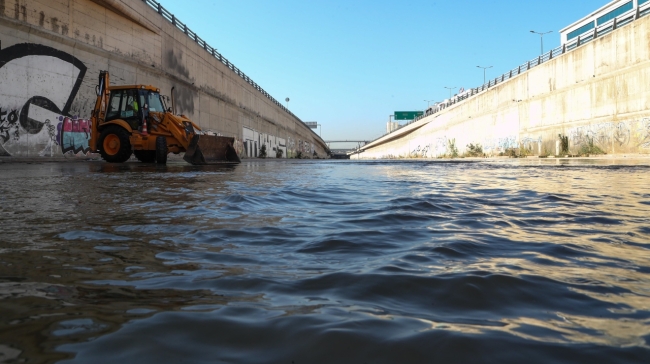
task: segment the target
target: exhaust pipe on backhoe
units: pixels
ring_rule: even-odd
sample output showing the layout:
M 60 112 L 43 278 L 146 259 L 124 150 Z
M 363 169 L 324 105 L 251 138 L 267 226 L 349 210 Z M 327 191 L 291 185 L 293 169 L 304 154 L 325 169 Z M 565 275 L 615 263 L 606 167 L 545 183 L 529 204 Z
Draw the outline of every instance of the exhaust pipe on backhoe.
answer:
M 171 90 L 171 97 L 172 109 L 172 113 L 173 115 L 177 115 L 176 112 L 176 107 L 174 93 L 175 89 L 175 85 Z

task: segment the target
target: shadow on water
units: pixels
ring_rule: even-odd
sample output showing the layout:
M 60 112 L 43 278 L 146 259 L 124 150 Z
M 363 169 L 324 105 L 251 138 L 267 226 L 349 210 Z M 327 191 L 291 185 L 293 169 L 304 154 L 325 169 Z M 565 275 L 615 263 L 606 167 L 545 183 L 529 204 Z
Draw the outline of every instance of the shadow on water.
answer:
M 491 363 L 605 362 L 642 363 L 649 357 L 650 321 L 650 232 L 647 214 L 650 197 L 646 166 L 533 163 L 346 161 L 254 161 L 232 166 L 79 163 L 17 164 L 0 166 L 0 362 L 136 363 L 181 362 L 240 363 L 394 363 L 398 362 Z
M 153 163 L 122 163 L 118 164 L 110 163 L 94 163 L 89 165 L 89 172 L 115 173 L 126 172 L 159 173 L 174 173 L 197 172 L 223 172 L 234 171 L 238 166 L 234 164 L 192 165 L 184 163 L 172 163 L 165 165 L 160 165 Z

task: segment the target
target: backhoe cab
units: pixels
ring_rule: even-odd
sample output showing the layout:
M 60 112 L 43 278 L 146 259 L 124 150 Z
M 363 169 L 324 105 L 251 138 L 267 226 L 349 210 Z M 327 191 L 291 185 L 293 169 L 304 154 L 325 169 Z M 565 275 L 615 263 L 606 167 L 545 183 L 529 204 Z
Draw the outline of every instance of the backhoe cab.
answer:
M 133 153 L 140 162 L 166 164 L 168 152 L 177 153 L 185 152 L 184 160 L 192 164 L 202 164 L 241 163 L 233 146 L 234 138 L 204 134 L 199 127 L 183 115 L 175 115 L 173 111 L 175 108 L 172 88 L 172 108 L 167 108 L 159 89 L 152 86 L 134 85 L 109 87 L 109 72 L 101 71 L 96 89 L 97 99 L 91 118 L 91 138 L 89 143 L 91 150 L 99 152 L 104 160 L 113 163 L 121 163 L 127 161 Z

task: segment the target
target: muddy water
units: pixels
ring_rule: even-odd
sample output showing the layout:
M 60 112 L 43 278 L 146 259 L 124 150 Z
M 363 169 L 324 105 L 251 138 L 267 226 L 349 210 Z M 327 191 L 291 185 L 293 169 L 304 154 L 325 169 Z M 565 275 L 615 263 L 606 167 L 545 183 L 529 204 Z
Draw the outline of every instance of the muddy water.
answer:
M 231 168 L 195 167 L 180 164 L 163 167 L 133 163 L 118 166 L 99 163 L 0 164 L 0 362 L 64 363 L 177 363 L 537 363 L 646 363 L 650 361 L 650 174 L 648 163 L 535 161 L 474 163 L 311 161 L 248 161 Z

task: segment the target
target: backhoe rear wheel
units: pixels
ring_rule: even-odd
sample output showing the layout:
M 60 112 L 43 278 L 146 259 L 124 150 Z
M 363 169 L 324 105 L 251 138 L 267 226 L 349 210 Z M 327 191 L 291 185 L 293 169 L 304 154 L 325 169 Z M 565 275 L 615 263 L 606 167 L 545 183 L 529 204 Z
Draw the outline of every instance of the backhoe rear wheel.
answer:
M 127 130 L 117 125 L 111 125 L 102 130 L 99 139 L 99 147 L 102 158 L 106 161 L 112 163 L 122 163 L 128 160 L 132 153 L 131 147 L 129 139 L 129 134 Z
M 158 136 L 156 139 L 156 146 L 155 155 L 156 163 L 159 164 L 165 165 L 167 161 L 168 151 L 167 145 L 167 141 L 166 137 L 162 136 Z
M 156 152 L 152 150 L 134 150 L 133 153 L 137 159 L 141 162 L 146 163 L 151 163 L 155 162 L 156 158 Z

